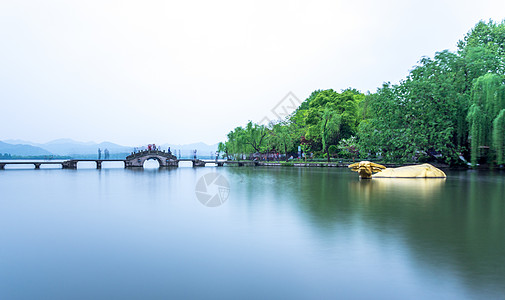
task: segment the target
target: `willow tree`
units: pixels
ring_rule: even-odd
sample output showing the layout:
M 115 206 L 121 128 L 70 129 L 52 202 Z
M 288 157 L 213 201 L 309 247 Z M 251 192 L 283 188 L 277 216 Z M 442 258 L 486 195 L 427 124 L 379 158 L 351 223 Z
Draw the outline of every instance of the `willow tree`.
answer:
M 233 130 L 227 134 L 228 140 L 224 145 L 227 151 L 226 152 L 227 154 L 237 160 L 242 158 L 243 154 L 249 152 L 248 146 L 245 142 L 246 136 L 245 130 L 241 127 L 238 127 Z
M 220 142 L 219 141 L 217 152 L 218 150 L 218 155 L 222 153 L 226 156 L 226 159 L 229 159 L 229 153 L 228 148 L 226 143 Z
M 250 146 L 255 152 L 260 153 L 264 150 L 265 143 L 267 145 L 268 133 L 268 129 L 266 126 L 257 124 L 249 121 L 245 128 L 245 137 L 244 142 Z M 270 149 L 265 149 L 268 150 Z
M 502 77 L 495 74 L 489 73 L 478 78 L 473 85 L 471 93 L 471 98 L 472 102 L 467 117 L 469 124 L 469 131 L 471 147 L 471 161 L 473 165 L 476 165 L 480 158 L 484 158 L 490 163 L 494 152 L 498 149 L 495 149 L 492 136 L 493 130 L 493 123 L 498 116 L 501 110 L 505 109 L 505 87 Z
M 292 131 L 289 123 L 285 121 L 272 125 L 271 135 L 271 139 L 274 145 L 276 150 L 285 154 L 286 162 L 288 159 L 288 150 L 292 149 L 295 141 L 293 137 Z
M 304 138 L 310 141 L 311 149 L 317 151 L 321 148 L 321 152 L 328 154 L 328 146 L 337 144 L 341 138 L 346 138 L 356 134 L 357 127 L 360 120 L 359 104 L 365 96 L 355 89 L 347 89 L 339 93 L 331 89 L 314 92 L 311 96 L 309 104 L 305 106 L 304 122 L 305 126 L 303 133 Z M 298 115 L 303 111 L 301 107 L 294 115 Z
M 493 144 L 496 154 L 497 164 L 505 164 L 505 109 L 502 109 L 494 120 L 493 123 L 493 130 L 492 134 Z
M 484 126 L 486 122 L 486 117 L 479 105 L 472 104 L 469 110 L 467 118 L 470 127 L 469 134 L 470 143 L 471 161 L 473 165 L 476 165 L 478 158 L 482 156 L 482 145 L 485 141 Z
M 320 126 L 322 140 L 323 150 L 326 154 L 328 163 L 330 162 L 330 157 L 329 150 L 330 142 L 333 137 L 337 136 L 337 140 L 340 133 L 342 122 L 342 116 L 338 114 L 338 112 L 334 110 L 328 104 L 323 111 L 322 121 Z

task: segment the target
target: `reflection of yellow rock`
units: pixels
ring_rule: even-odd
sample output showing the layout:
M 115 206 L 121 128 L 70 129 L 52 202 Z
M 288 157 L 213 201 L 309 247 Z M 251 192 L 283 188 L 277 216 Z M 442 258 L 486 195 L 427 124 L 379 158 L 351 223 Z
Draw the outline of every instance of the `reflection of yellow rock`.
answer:
M 354 195 L 359 195 L 358 199 L 368 202 L 369 201 L 381 199 L 383 201 L 396 201 L 400 199 L 403 202 L 410 201 L 428 203 L 432 200 L 437 198 L 442 192 L 446 179 L 444 178 L 435 179 L 431 178 L 378 178 L 373 180 L 349 181 L 349 190 Z
M 366 161 L 361 162 L 349 165 L 349 168 L 359 173 L 361 178 L 431 178 L 446 178 L 446 174 L 439 169 L 429 164 L 415 165 L 396 168 L 386 168 L 381 165 Z M 372 172 L 379 172 L 379 173 L 372 175 Z

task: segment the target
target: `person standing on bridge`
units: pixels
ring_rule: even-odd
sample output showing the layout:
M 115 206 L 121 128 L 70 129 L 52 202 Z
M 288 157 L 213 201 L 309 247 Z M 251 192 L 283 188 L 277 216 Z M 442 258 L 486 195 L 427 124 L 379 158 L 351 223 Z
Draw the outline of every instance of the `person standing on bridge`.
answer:
M 98 158 L 100 161 L 101 157 L 101 150 L 102 149 L 98 148 Z

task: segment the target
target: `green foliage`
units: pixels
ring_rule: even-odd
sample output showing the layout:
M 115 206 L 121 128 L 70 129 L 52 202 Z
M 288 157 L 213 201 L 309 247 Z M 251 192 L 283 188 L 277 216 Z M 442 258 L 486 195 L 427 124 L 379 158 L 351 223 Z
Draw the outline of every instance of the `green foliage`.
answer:
M 490 21 L 477 23 L 458 44 L 457 54 L 447 51 L 437 52 L 433 58 L 423 57 L 405 79 L 396 85 L 385 84 L 375 92 L 365 95 L 354 89 L 346 89 L 339 93 L 331 89 L 314 91 L 296 110 L 292 115 L 283 122 L 265 127 L 249 122 L 244 128 L 238 127 L 228 134 L 228 141 L 219 149 L 234 157 L 255 152 L 278 151 L 287 155 L 297 153 L 297 147 L 301 145 L 304 153 L 310 151 L 323 154 L 329 159 L 337 144 L 343 155 L 367 157 L 381 156 L 385 161 L 401 162 L 421 158 L 436 159 L 458 164 L 460 155 L 469 155 L 473 164 L 480 162 L 492 163 L 495 157 L 498 163 L 504 163 L 504 154 L 505 64 L 505 22 L 497 23 Z
M 500 23 L 496 23 L 492 21 L 487 22 L 481 21 L 475 25 L 458 45 L 459 53 L 462 57 L 469 58 L 469 70 L 473 72 L 473 79 L 481 76 L 488 72 L 499 74 L 504 74 L 505 70 L 505 20 Z
M 382 156 L 386 161 L 404 161 L 406 157 L 412 156 L 415 152 L 417 147 L 416 142 L 411 140 L 414 138 L 419 142 L 421 138 L 414 136 L 409 122 L 418 115 L 407 106 L 408 103 L 399 95 L 398 87 L 385 84 L 382 88 L 378 90 L 376 94 L 367 96 L 369 104 L 369 109 L 375 112 L 372 118 L 362 121 L 359 127 L 358 134 L 358 147 L 361 153 L 366 153 L 373 156 L 378 155 Z
M 271 140 L 273 144 L 273 148 L 280 152 L 284 153 L 287 161 L 288 158 L 288 151 L 293 149 L 295 140 L 295 136 L 293 133 L 293 126 L 289 126 L 289 123 L 285 122 L 279 122 L 281 123 L 274 124 L 270 133 L 271 135 Z
M 364 95 L 353 89 L 348 89 L 339 93 L 330 89 L 329 90 L 317 91 L 307 99 L 308 105 L 305 106 L 305 129 L 302 135 L 311 142 L 313 150 L 319 150 L 327 152 L 327 147 L 331 144 L 337 144 L 340 139 L 344 137 L 348 137 L 356 133 L 360 118 L 359 103 L 364 100 Z M 296 112 L 295 116 L 301 113 L 302 109 Z
M 484 134 L 483 133 L 484 131 L 482 127 L 483 121 L 481 120 L 485 118 L 479 105 L 474 104 L 470 107 L 467 119 L 470 125 L 469 138 L 471 142 L 470 144 L 471 146 L 470 151 L 471 149 L 471 161 L 473 165 L 477 165 L 477 159 L 481 156 L 479 144 L 480 145 L 484 142 L 482 142 Z
M 218 144 L 218 148 L 217 150 L 219 154 L 224 153 L 225 153 L 227 159 L 228 157 L 228 150 L 226 144 L 226 143 L 221 142 Z
M 338 148 L 343 156 L 349 158 L 353 158 L 353 162 L 359 155 L 358 145 L 356 136 L 351 136 L 350 138 L 346 139 L 342 139 L 339 143 Z
M 339 148 L 335 145 L 331 145 L 328 147 L 328 151 L 332 156 L 336 154 Z
M 505 109 L 505 86 L 502 77 L 496 74 L 488 73 L 475 80 L 472 89 L 472 104 L 469 110 L 467 118 L 470 127 L 471 155 L 471 164 L 476 165 L 481 158 L 485 158 L 487 162 L 491 162 L 493 158 L 494 146 L 492 140 L 493 122 L 501 110 Z
M 451 163 L 457 162 L 459 155 L 467 149 L 471 152 L 472 162 L 476 163 L 481 156 L 493 152 L 485 150 L 490 143 L 491 122 L 503 105 L 503 86 L 502 79 L 505 50 L 505 23 L 500 24 L 480 22 L 459 43 L 459 53 L 443 51 L 436 54 L 434 58 L 422 58 L 417 66 L 412 70 L 407 78 L 398 85 L 385 85 L 374 94 L 367 95 L 361 106 L 363 119 L 358 130 L 359 146 L 362 155 L 380 155 L 389 161 L 401 161 L 427 154 L 434 156 L 440 154 L 445 161 Z
M 492 135 L 493 141 L 493 145 L 496 152 L 496 156 L 497 164 L 501 165 L 505 163 L 505 109 L 502 109 L 494 120 L 493 123 L 493 130 Z
M 322 139 L 323 151 L 325 151 L 327 155 L 328 162 L 330 161 L 329 152 L 328 153 L 329 142 L 332 138 L 339 137 L 342 121 L 342 116 L 338 114 L 337 110 L 333 110 L 332 106 L 327 103 L 322 116 L 322 122 L 320 122 L 320 126 L 321 134 Z
M 226 136 L 228 136 L 228 140 L 221 149 L 226 149 L 226 154 L 233 158 L 238 159 L 245 155 L 255 152 L 260 152 L 265 150 L 265 148 L 268 144 L 268 136 L 267 138 L 268 130 L 264 125 L 253 124 L 250 120 L 249 123 L 244 127 L 237 127 Z
M 336 144 L 342 138 L 348 137 L 356 133 L 360 118 L 360 102 L 364 100 L 365 96 L 355 89 L 348 89 L 339 93 L 332 90 L 318 90 L 313 92 L 286 121 L 273 124 L 267 127 L 250 122 L 244 127 L 237 127 L 228 134 L 228 140 L 220 149 L 228 155 L 235 158 L 254 153 L 264 153 L 270 151 L 275 151 L 285 154 L 287 159 L 290 153 L 297 153 L 297 147 L 301 144 L 304 153 L 311 151 L 328 151 L 329 145 Z

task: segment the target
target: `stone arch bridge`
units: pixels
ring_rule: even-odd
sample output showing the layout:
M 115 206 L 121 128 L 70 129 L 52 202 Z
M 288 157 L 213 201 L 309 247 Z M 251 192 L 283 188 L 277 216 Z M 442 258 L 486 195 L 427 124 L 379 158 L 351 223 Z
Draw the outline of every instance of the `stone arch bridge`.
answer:
M 61 165 L 63 169 L 77 169 L 78 162 L 96 162 L 96 169 L 102 169 L 102 162 L 124 162 L 124 168 L 143 168 L 144 162 L 153 159 L 158 161 L 160 167 L 178 167 L 180 161 L 187 161 L 192 162 L 193 167 L 204 167 L 208 162 L 220 167 L 225 165 L 248 166 L 257 166 L 261 163 L 254 161 L 228 161 L 208 160 L 206 161 L 198 159 L 179 159 L 169 152 L 154 150 L 145 150 L 143 151 L 133 152 L 124 159 L 109 159 L 105 160 L 99 159 L 74 159 L 63 161 L 0 161 L 0 170 L 4 169 L 6 165 L 22 165 L 31 164 L 35 166 L 35 169 L 40 169 L 40 165 Z
M 145 161 L 150 160 L 157 160 L 160 167 L 177 167 L 179 161 L 176 156 L 175 156 L 169 152 L 154 150 L 144 150 L 146 151 L 141 151 L 133 153 L 126 157 L 126 159 L 124 160 L 126 168 L 143 167 Z

